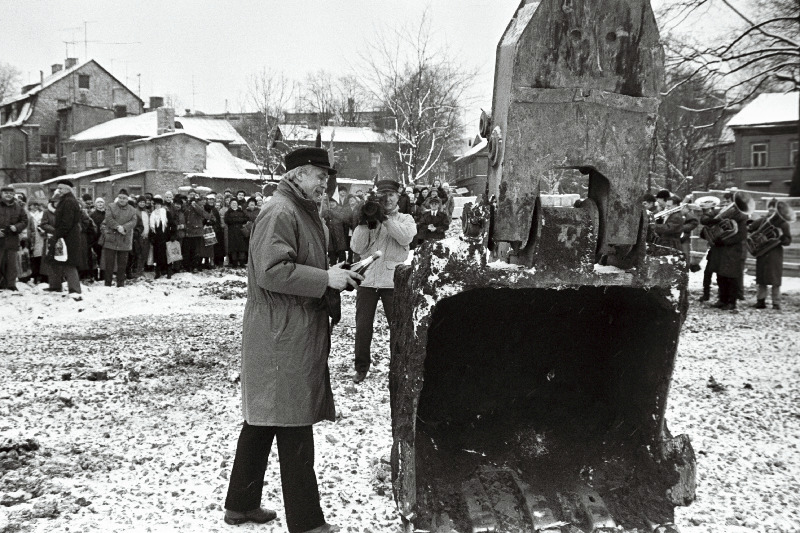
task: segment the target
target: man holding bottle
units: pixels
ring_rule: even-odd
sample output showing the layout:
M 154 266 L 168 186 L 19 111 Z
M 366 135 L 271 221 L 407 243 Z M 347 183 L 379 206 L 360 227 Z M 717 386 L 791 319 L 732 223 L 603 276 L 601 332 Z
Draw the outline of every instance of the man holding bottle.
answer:
M 387 179 L 376 182 L 378 198 L 383 210 L 383 215 L 376 225 L 374 220 L 370 230 L 370 221 L 363 215 L 365 211 L 369 212 L 370 202 L 366 202 L 362 208 L 362 215 L 351 239 L 351 249 L 364 258 L 378 251 L 383 253 L 364 273 L 364 280 L 357 289 L 356 308 L 355 359 L 355 374 L 353 378 L 354 383 L 361 383 L 366 377 L 371 363 L 370 348 L 373 335 L 373 324 L 378 301 L 382 301 L 385 315 L 390 318 L 392 312 L 394 285 L 394 271 L 396 266 L 403 263 L 408 257 L 410 244 L 417 231 L 415 221 L 410 214 L 401 213 L 398 208 L 398 203 L 402 186 L 398 182 Z M 390 326 L 390 344 L 394 332 Z

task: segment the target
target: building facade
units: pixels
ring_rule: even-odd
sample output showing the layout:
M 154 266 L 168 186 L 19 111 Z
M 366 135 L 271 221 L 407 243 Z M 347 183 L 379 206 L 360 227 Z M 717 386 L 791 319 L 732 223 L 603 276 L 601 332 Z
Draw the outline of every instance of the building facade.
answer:
M 451 166 L 451 175 L 452 179 L 451 186 L 458 188 L 465 188 L 469 190 L 468 196 L 480 196 L 486 192 L 488 167 L 488 141 L 480 136 L 476 136 L 471 145 L 463 154 L 452 161 Z
M 733 132 L 734 140 L 729 149 L 722 152 L 725 161 L 720 161 L 721 170 L 725 184 L 747 190 L 762 191 L 766 193 L 788 193 L 794 168 L 797 162 L 800 139 L 798 132 L 798 125 L 800 121 L 800 92 L 766 93 L 760 95 L 747 105 L 728 122 L 727 126 Z
M 23 86 L 21 94 L 0 101 L 0 183 L 37 182 L 49 179 L 64 173 L 67 167 L 63 144 L 71 136 L 93 126 L 117 117 L 141 114 L 145 105 L 141 99 L 94 60 L 79 63 L 74 59 L 68 59 L 64 65 L 56 64 L 51 66 L 51 75 L 46 78 L 42 76 L 40 82 Z

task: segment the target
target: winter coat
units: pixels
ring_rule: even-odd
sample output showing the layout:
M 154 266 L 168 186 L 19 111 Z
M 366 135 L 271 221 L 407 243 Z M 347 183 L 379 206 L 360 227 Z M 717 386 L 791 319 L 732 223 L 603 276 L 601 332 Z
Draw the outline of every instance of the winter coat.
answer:
M 653 229 L 657 236 L 655 243 L 661 246 L 673 248 L 677 250 L 682 250 L 681 243 L 681 235 L 683 231 L 683 225 L 684 223 L 683 216 L 679 211 L 671 214 L 661 223 L 654 224 Z
M 435 215 L 430 211 L 424 213 L 418 222 L 419 228 L 419 232 L 418 232 L 420 239 L 426 239 L 437 240 L 445 238 L 445 232 L 449 227 L 449 220 L 446 212 L 439 209 Z M 432 224 L 437 228 L 433 231 L 430 231 L 427 226 Z
M 103 223 L 102 230 L 104 238 L 103 248 L 119 251 L 132 251 L 133 245 L 134 229 L 140 221 L 136 208 L 129 203 L 124 206 L 120 206 L 117 202 L 113 202 L 106 206 L 106 214 Z M 122 226 L 124 230 L 124 234 L 120 234 L 117 230 L 117 226 Z
M 150 215 L 149 225 L 150 225 L 148 237 L 153 249 L 153 261 L 156 265 L 163 266 L 167 265 L 167 260 L 166 243 L 174 238 L 176 229 L 172 212 L 165 208 L 166 220 L 166 224 L 162 223 L 159 217 L 153 217 L 158 210 L 154 210 Z
M 33 227 L 28 229 L 31 234 L 31 240 L 32 244 L 31 249 L 31 257 L 41 257 L 46 251 L 44 247 L 46 239 L 46 235 L 41 229 L 41 222 L 44 216 L 44 212 L 31 213 L 30 220 Z
M 247 252 L 248 248 L 248 235 L 244 234 L 248 231 L 244 228 L 248 221 L 247 215 L 240 209 L 235 210 L 228 209 L 225 214 L 225 221 L 228 231 L 228 254 Z
M 24 206 L 18 201 L 13 198 L 10 205 L 0 199 L 0 228 L 5 232 L 5 237 L 0 237 L 0 250 L 19 250 L 19 235 L 28 227 L 28 216 L 25 211 Z M 8 227 L 15 226 L 16 232 L 11 232 Z
M 195 202 L 187 205 L 184 209 L 186 232 L 186 237 L 203 237 L 205 221 L 211 220 L 212 216 L 211 212 L 206 212 L 203 206 L 198 203 L 200 202 Z
M 778 227 L 781 231 L 780 244 L 764 254 L 756 258 L 756 283 L 759 285 L 767 285 L 780 286 L 782 283 L 783 259 L 784 253 L 783 248 L 790 245 L 792 240 L 791 236 L 790 227 L 787 222 L 782 222 Z M 753 222 L 749 232 L 753 232 L 762 226 L 767 218 L 765 217 Z
M 411 209 L 412 201 L 408 194 L 404 192 L 400 196 L 398 202 L 398 212 L 405 214 L 411 214 Z
M 98 243 L 100 235 L 103 234 L 101 230 L 103 222 L 105 218 L 106 212 L 95 209 L 89 215 L 95 225 L 96 230 L 95 236 L 91 244 L 94 245 Z
M 341 206 L 332 199 L 326 204 L 325 200 L 322 203 L 322 216 L 329 230 L 330 238 L 328 245 L 328 252 L 337 252 L 346 251 L 348 248 L 345 231 L 344 232 L 345 212 Z
M 715 243 L 717 246 L 717 252 L 719 256 L 719 265 L 716 271 L 719 276 L 730 278 L 737 278 L 742 275 L 743 270 L 743 266 L 742 256 L 747 234 L 747 229 L 746 220 L 733 221 L 737 226 L 737 232 L 732 236 L 726 239 L 722 239 Z
M 183 210 L 177 208 L 170 210 L 173 217 L 176 229 L 174 236 L 174 239 L 181 240 L 185 238 L 186 234 L 186 223 L 185 214 Z
M 449 219 L 451 219 L 455 208 L 454 194 L 450 194 L 445 196 L 446 200 L 443 200 L 443 208 L 447 214 Z
M 397 265 L 402 263 L 407 259 L 409 251 L 409 245 L 416 234 L 417 227 L 412 216 L 407 214 L 402 214 L 396 211 L 376 228 L 371 231 L 366 224 L 357 226 L 351 239 L 351 249 L 358 254 L 365 257 L 379 250 L 383 252 L 382 256 L 369 267 L 364 274 L 365 278 L 361 285 L 365 287 L 382 288 L 394 288 L 394 271 Z
M 323 420 L 335 420 L 335 412 L 327 361 L 330 350 L 330 331 L 324 297 L 328 282 L 325 227 L 314 202 L 308 198 L 291 182 L 283 180 L 258 216 L 250 239 L 248 271 L 248 294 L 243 318 L 242 359 L 241 381 L 243 415 L 248 424 L 263 426 L 307 426 Z
M 97 232 L 95 224 L 83 206 L 81 206 L 80 225 L 80 248 L 77 267 L 79 271 L 90 270 L 90 248 L 91 242 L 95 240 Z
M 85 250 L 81 248 L 81 228 L 80 224 L 82 215 L 82 210 L 81 205 L 72 193 L 65 193 L 59 200 L 55 212 L 54 230 L 52 241 L 49 246 L 48 253 L 51 257 L 54 250 L 54 245 L 59 239 L 63 238 L 65 242 L 67 251 L 67 260 L 63 264 L 79 267 L 86 263 Z M 80 258 L 83 251 L 84 257 Z

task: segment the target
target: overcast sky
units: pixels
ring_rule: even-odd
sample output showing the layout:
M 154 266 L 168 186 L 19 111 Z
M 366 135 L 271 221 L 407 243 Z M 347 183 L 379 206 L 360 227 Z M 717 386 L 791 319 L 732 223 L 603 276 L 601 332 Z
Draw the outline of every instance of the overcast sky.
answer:
M 474 108 L 466 113 L 477 114 L 480 107 L 490 108 L 496 45 L 520 0 L 315 0 L 239 0 L 217 1 L 148 0 L 121 2 L 105 0 L 0 0 L 0 20 L 4 21 L 0 35 L 0 60 L 20 68 L 25 83 L 38 81 L 40 69 L 47 76 L 53 63 L 63 63 L 65 57 L 94 58 L 146 101 L 152 95 L 177 94 L 183 107 L 212 112 L 231 111 L 240 111 L 246 99 L 247 77 L 265 67 L 284 72 L 291 78 L 302 80 L 306 73 L 324 68 L 336 74 L 352 72 L 367 41 L 383 28 L 417 22 L 427 7 L 435 39 L 464 57 L 465 63 L 480 71 L 474 85 Z M 477 121 L 478 116 L 467 116 L 469 124 Z

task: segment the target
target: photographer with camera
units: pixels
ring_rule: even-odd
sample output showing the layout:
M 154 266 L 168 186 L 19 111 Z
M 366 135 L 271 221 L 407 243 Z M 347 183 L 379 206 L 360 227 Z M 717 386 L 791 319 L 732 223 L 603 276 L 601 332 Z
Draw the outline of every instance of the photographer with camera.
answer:
M 395 267 L 408 259 L 409 246 L 417 231 L 413 216 L 399 212 L 398 202 L 402 185 L 392 180 L 387 179 L 376 182 L 377 195 L 370 195 L 361 208 L 359 224 L 354 230 L 351 241 L 351 249 L 364 258 L 380 250 L 383 255 L 364 273 L 365 279 L 357 289 L 356 310 L 355 355 L 355 373 L 353 381 L 358 384 L 365 379 L 370 366 L 370 348 L 373 335 L 373 323 L 378 300 L 382 301 L 387 318 L 391 316 L 392 311 L 394 284 L 393 280 Z M 390 344 L 394 333 L 390 325 Z

